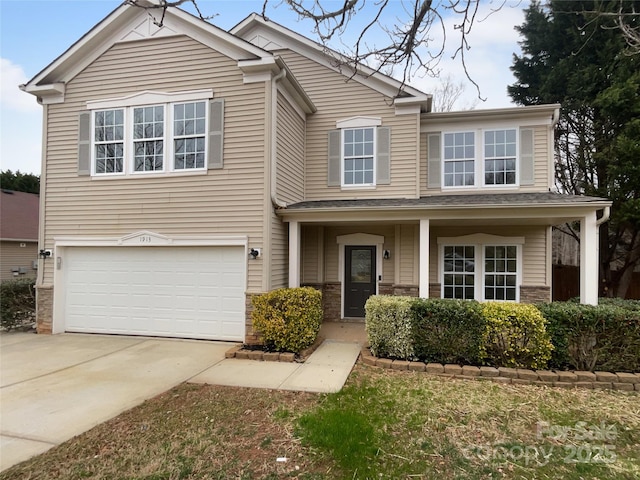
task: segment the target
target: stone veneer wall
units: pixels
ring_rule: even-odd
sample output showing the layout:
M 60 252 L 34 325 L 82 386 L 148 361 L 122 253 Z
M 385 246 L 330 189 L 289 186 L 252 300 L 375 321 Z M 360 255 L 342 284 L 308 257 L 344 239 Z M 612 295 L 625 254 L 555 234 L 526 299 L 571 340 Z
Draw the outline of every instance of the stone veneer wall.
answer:
M 441 296 L 441 284 L 439 283 L 430 283 L 429 286 L 429 298 L 440 298 Z
M 260 294 L 245 294 L 245 344 L 250 345 L 259 345 L 263 344 L 261 335 L 256 332 L 253 328 L 251 314 L 253 310 L 252 298 Z
M 551 302 L 551 288 L 544 286 L 520 286 L 520 303 L 536 303 Z
M 36 289 L 36 326 L 38 334 L 52 334 L 53 303 L 53 286 L 38 286 Z

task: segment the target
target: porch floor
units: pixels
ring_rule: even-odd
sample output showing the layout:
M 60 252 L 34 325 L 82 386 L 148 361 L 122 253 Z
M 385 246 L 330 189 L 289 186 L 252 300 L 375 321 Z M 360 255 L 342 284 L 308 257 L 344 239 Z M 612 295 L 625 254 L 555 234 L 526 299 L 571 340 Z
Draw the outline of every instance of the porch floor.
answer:
M 347 342 L 356 342 L 365 345 L 368 343 L 364 322 L 323 322 L 320 331 L 319 335 L 325 339 Z

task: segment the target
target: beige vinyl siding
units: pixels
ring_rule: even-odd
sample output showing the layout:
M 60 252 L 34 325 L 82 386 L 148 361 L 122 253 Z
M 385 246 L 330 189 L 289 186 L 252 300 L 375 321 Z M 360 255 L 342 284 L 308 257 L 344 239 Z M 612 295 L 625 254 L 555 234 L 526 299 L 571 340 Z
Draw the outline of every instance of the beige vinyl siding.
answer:
M 65 236 L 119 237 L 141 230 L 148 230 L 167 235 L 248 235 L 250 247 L 261 247 L 263 240 L 265 86 L 261 83 L 245 85 L 236 62 L 185 36 L 180 36 L 116 44 L 67 84 L 65 103 L 48 106 L 48 123 L 45 246 L 51 249 L 54 237 Z M 98 178 L 77 176 L 77 146 L 78 114 L 86 109 L 87 101 L 131 95 L 145 90 L 173 92 L 199 89 L 213 88 L 215 98 L 225 98 L 224 149 L 224 168 L 199 175 L 171 175 Z M 261 291 L 261 262 L 249 262 L 248 291 Z M 48 262 L 43 283 L 52 284 L 52 263 Z
M 324 233 L 322 227 L 312 226 L 302 226 L 301 231 L 301 283 L 312 283 L 321 282 L 325 279 L 320 278 L 320 274 L 319 262 L 323 262 L 325 259 L 319 259 L 319 241 L 324 243 Z
M 272 210 L 271 217 L 271 262 L 269 271 L 270 273 L 270 289 L 288 287 L 288 224 L 285 224 Z
M 420 156 L 419 160 L 420 164 L 420 181 L 419 185 L 421 197 L 427 190 L 428 172 L 428 144 L 427 140 L 428 134 L 426 133 L 421 133 L 419 141 L 420 141 Z
M 35 278 L 37 270 L 33 268 L 33 262 L 38 260 L 38 247 L 37 242 L 3 241 L 0 244 L 0 281 L 12 280 L 26 278 Z M 26 273 L 14 276 L 11 269 L 22 267 L 26 269 Z M 24 247 L 20 246 L 24 243 Z
M 430 243 L 429 283 L 439 283 L 439 247 L 437 241 L 438 237 L 455 237 L 481 233 L 502 236 L 523 236 L 525 240 L 522 250 L 523 265 L 522 278 L 522 284 L 530 286 L 551 286 L 551 279 L 547 277 L 547 243 L 546 239 L 547 227 L 543 226 L 505 227 L 499 226 L 479 229 L 471 227 L 435 227 L 431 229 Z
M 548 137 L 549 127 L 545 126 L 537 126 L 531 127 L 527 126 L 521 128 L 534 128 L 534 175 L 535 181 L 534 185 L 509 188 L 507 187 L 494 188 L 481 186 L 482 179 L 476 179 L 476 183 L 480 186 L 476 188 L 455 189 L 455 193 L 466 194 L 477 194 L 484 191 L 499 192 L 546 192 L 549 188 L 549 161 L 554 161 L 549 156 L 549 148 Z M 428 188 L 427 167 L 428 160 L 426 151 L 424 157 L 421 161 L 425 172 L 424 176 L 424 181 L 421 181 L 421 195 L 431 195 L 440 193 L 445 194 L 450 193 L 452 189 L 440 189 Z M 438 132 L 441 130 L 434 125 L 429 131 Z M 426 150 L 426 137 L 423 145 Z M 451 129 L 442 129 L 442 131 L 447 131 Z M 423 133 L 421 137 L 428 134 Z
M 415 259 L 415 243 L 417 240 L 416 231 L 418 227 L 414 225 L 400 225 L 400 243 L 395 254 L 399 256 L 399 283 L 403 285 L 416 285 L 418 265 Z
M 299 115 L 282 93 L 278 91 L 277 100 L 277 128 L 276 132 L 277 164 L 277 197 L 288 204 L 302 201 L 304 197 L 305 120 Z
M 317 108 L 317 112 L 307 118 L 306 142 L 305 200 L 387 197 L 415 197 L 417 189 L 416 169 L 417 115 L 395 115 L 395 108 L 391 99 L 355 81 L 346 82 L 343 75 L 289 50 L 279 52 Z M 381 117 L 383 126 L 391 128 L 391 184 L 381 185 L 373 189 L 345 189 L 327 186 L 327 171 L 328 131 L 336 129 L 336 121 L 356 116 Z

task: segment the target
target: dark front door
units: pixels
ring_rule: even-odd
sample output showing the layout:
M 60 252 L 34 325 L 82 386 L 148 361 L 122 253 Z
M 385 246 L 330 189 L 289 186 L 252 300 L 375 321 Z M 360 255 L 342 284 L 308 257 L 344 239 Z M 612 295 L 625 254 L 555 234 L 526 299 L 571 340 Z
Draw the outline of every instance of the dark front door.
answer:
M 350 317 L 361 318 L 365 317 L 365 312 L 364 307 L 368 298 L 376 293 L 376 246 L 345 246 L 345 282 L 344 317 Z

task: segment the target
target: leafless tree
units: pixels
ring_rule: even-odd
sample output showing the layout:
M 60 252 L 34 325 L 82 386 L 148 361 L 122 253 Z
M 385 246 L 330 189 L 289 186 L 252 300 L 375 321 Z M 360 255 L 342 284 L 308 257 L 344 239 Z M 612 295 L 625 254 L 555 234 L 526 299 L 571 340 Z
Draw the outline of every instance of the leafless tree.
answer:
M 310 21 L 319 42 L 326 47 L 327 54 L 333 54 L 337 66 L 346 67 L 350 76 L 361 75 L 370 75 L 372 71 L 393 75 L 405 84 L 415 75 L 438 77 L 438 65 L 445 51 L 445 44 L 449 41 L 455 42 L 454 59 L 459 59 L 467 78 L 475 87 L 480 98 L 480 89 L 467 68 L 466 55 L 470 48 L 468 37 L 474 24 L 501 9 L 509 1 L 516 5 L 520 4 L 518 0 L 497 0 L 484 17 L 480 17 L 480 0 L 385 0 L 343 0 L 339 2 L 322 0 L 279 0 L 279 2 L 294 11 L 300 19 Z M 147 9 L 153 14 L 156 23 L 161 26 L 167 9 L 191 4 L 202 19 L 209 20 L 215 16 L 204 16 L 198 5 L 198 0 L 125 0 L 125 4 Z M 340 40 L 348 29 L 353 32 L 358 17 L 356 40 L 347 46 Z M 262 15 L 266 18 L 267 5 L 276 0 L 263 0 Z M 445 17 L 453 20 L 453 31 L 447 31 Z M 365 65 L 371 69 L 365 73 L 360 65 Z
M 440 78 L 437 86 L 433 90 L 433 112 L 449 112 L 455 110 L 471 110 L 475 108 L 479 101 L 477 97 L 474 100 L 461 103 L 462 98 L 465 92 L 466 87 L 463 81 L 455 81 L 452 76 L 450 74 Z

